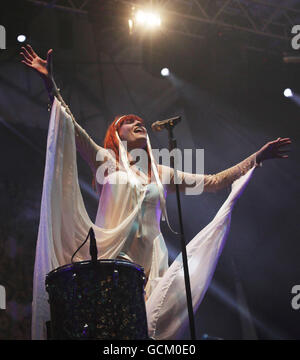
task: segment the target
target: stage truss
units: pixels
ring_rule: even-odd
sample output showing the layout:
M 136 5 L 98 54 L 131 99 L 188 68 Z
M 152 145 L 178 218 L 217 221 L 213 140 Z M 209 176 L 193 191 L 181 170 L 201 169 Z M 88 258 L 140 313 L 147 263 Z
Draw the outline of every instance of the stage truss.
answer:
M 269 38 L 284 40 L 285 41 L 290 40 L 291 34 L 291 28 L 296 24 L 300 23 L 300 6 L 299 1 L 295 0 L 282 1 L 278 0 L 186 0 L 159 0 L 155 1 L 135 0 L 112 0 L 108 1 L 100 0 L 26 0 L 37 5 L 63 10 L 80 14 L 87 15 L 92 5 L 93 12 L 97 10 L 101 12 L 105 6 L 120 8 L 128 7 L 128 15 L 133 5 L 136 8 L 152 4 L 153 7 L 157 7 L 166 18 L 166 30 L 176 32 L 190 37 L 203 38 L 203 24 L 207 24 L 212 25 L 219 29 L 231 29 L 240 32 L 245 32 Z

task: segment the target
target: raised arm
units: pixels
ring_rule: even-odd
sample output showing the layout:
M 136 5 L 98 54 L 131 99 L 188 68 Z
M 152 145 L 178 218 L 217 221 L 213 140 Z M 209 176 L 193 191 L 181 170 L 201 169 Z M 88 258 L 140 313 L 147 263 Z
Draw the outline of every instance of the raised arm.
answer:
M 47 90 L 50 103 L 52 105 L 55 96 L 60 101 L 65 108 L 67 112 L 71 117 L 74 125 L 76 146 L 77 149 L 83 158 L 89 165 L 94 174 L 99 164 L 96 161 L 96 155 L 98 151 L 102 149 L 100 146 L 95 143 L 82 127 L 78 124 L 69 108 L 64 101 L 54 80 L 52 65 L 52 56 L 53 50 L 51 49 L 47 52 L 47 56 L 46 60 L 39 57 L 35 52 L 30 45 L 26 45 L 26 47 L 22 47 L 22 52 L 20 53 L 23 58 L 22 63 L 34 70 L 35 70 L 42 79 Z
M 199 194 L 203 191 L 208 192 L 215 192 L 229 186 L 236 180 L 249 171 L 253 167 L 260 166 L 263 161 L 275 158 L 280 158 L 284 159 L 289 157 L 286 153 L 290 150 L 281 148 L 292 143 L 291 142 L 290 138 L 278 138 L 278 139 L 267 143 L 258 151 L 236 165 L 218 173 L 212 175 L 196 174 L 187 173 L 187 172 L 178 171 L 178 177 L 179 189 L 182 191 L 186 191 L 187 194 Z M 173 192 L 175 189 L 174 169 L 164 166 L 159 166 L 160 171 L 163 183 L 167 185 L 167 190 Z

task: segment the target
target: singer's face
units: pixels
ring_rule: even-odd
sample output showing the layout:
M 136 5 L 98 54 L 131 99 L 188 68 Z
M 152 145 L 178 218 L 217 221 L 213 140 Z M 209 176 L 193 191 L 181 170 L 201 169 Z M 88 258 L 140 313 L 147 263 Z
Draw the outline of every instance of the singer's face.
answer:
M 130 149 L 139 148 L 145 148 L 147 143 L 147 133 L 146 129 L 144 125 L 140 120 L 132 118 L 129 118 L 124 121 L 119 130 L 119 135 L 121 140 L 126 141 L 127 141 L 127 147 L 130 151 Z

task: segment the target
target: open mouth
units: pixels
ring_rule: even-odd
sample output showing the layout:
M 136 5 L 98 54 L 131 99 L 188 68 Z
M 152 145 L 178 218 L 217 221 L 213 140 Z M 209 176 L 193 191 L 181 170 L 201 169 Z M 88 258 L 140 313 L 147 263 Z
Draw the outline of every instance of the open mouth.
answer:
M 145 131 L 142 127 L 138 127 L 134 129 L 134 133 L 143 133 L 144 135 Z

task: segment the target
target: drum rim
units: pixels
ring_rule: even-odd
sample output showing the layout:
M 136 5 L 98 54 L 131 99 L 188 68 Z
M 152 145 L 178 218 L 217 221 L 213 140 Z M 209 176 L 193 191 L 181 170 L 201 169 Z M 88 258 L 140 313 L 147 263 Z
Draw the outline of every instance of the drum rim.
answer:
M 68 268 L 72 269 L 73 266 L 74 270 L 78 270 L 81 266 L 88 265 L 92 265 L 92 261 L 90 260 L 84 260 L 82 261 L 76 262 L 63 265 L 54 269 L 51 271 L 46 275 L 46 280 L 50 277 L 55 274 L 59 274 L 61 270 L 62 271 L 63 271 Z M 118 259 L 101 259 L 97 260 L 97 266 L 101 263 L 103 264 L 108 263 L 114 265 L 119 265 L 121 264 L 131 268 L 134 268 L 144 273 L 144 268 L 140 265 L 126 260 Z

